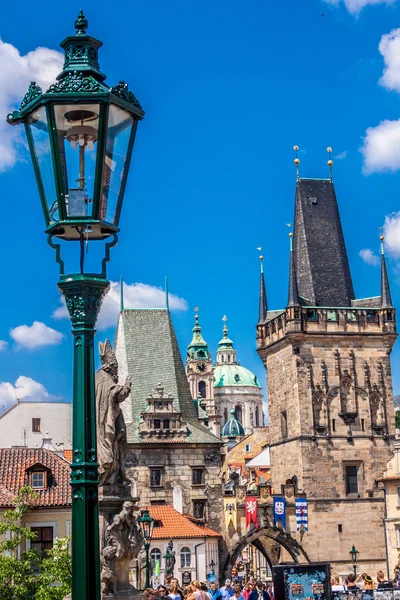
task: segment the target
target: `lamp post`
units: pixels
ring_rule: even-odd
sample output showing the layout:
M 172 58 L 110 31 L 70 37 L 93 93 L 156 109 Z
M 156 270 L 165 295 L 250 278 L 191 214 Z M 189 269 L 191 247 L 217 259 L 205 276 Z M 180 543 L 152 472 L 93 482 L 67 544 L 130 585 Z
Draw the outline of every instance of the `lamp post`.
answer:
M 214 561 L 212 559 L 209 565 L 209 567 L 211 568 L 211 572 L 214 576 L 215 572 L 215 567 L 216 565 Z
M 357 560 L 359 553 L 355 548 L 354 544 L 352 547 L 352 548 L 349 553 L 353 565 L 354 575 L 356 578 L 357 574 Z
M 100 70 L 97 51 L 103 43 L 86 34 L 88 23 L 82 11 L 75 22 L 76 33 L 66 38 L 60 45 L 65 51 L 64 66 L 55 83 L 45 92 L 32 81 L 18 110 L 8 115 L 7 120 L 10 125 L 24 124 L 45 220 L 49 244 L 55 251 L 60 270 L 59 290 L 64 296 L 71 320 L 74 339 L 73 396 L 73 460 L 71 466 L 72 506 L 72 563 L 73 567 L 72 600 L 100 600 L 100 573 L 98 491 L 98 468 L 96 448 L 96 413 L 94 383 L 94 328 L 103 298 L 110 286 L 106 278 L 106 264 L 109 260 L 111 247 L 116 244 L 120 215 L 138 121 L 145 116 L 140 104 L 124 82 L 110 88 L 104 82 L 105 76 Z M 66 275 L 61 250 L 63 242 L 74 242 L 79 244 L 79 269 Z M 85 268 L 85 253 L 102 242 L 104 254 L 100 272 L 88 273 Z
M 146 555 L 146 578 L 145 589 L 150 588 L 150 568 L 149 553 L 150 543 L 152 538 L 154 526 L 154 519 L 149 515 L 149 511 L 146 509 L 144 509 L 141 517 L 139 520 L 140 527 L 144 540 L 144 544 Z

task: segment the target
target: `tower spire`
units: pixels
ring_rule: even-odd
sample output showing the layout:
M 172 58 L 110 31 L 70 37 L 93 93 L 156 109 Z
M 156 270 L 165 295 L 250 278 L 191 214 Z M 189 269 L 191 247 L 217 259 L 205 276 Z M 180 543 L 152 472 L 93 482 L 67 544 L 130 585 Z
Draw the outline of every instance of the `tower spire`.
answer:
M 260 255 L 260 281 L 259 304 L 259 318 L 258 322 L 263 323 L 266 319 L 268 307 L 267 306 L 267 301 L 265 283 L 263 264 L 263 255 Z M 261 247 L 257 249 L 261 251 Z
M 169 310 L 169 297 L 168 282 L 168 278 L 169 277 L 165 276 L 165 306 L 167 310 L 168 312 Z
M 381 308 L 393 308 L 390 289 L 389 280 L 388 276 L 384 251 L 384 236 L 382 235 L 380 236 L 381 246 Z
M 205 360 L 210 358 L 210 353 L 209 348 L 207 343 L 204 339 L 202 335 L 202 329 L 199 323 L 199 316 L 198 314 L 199 308 L 195 306 L 195 323 L 193 329 L 193 336 L 191 341 L 188 347 L 187 354 L 187 358 L 199 360 Z
M 291 232 L 289 233 L 290 245 L 290 260 L 289 279 L 288 302 L 288 307 L 299 306 L 298 292 L 296 276 L 294 256 L 293 247 L 293 233 Z
M 120 311 L 121 313 L 124 309 L 124 304 L 123 285 L 123 278 L 121 274 L 120 279 Z

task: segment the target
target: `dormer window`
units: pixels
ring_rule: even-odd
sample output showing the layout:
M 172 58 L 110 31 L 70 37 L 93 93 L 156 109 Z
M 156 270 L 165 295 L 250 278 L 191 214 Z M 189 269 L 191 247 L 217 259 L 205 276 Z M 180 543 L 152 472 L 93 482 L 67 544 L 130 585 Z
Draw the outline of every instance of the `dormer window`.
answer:
M 46 475 L 47 475 L 45 471 L 32 471 L 31 474 L 31 487 L 34 489 L 45 489 L 47 486 L 47 479 Z

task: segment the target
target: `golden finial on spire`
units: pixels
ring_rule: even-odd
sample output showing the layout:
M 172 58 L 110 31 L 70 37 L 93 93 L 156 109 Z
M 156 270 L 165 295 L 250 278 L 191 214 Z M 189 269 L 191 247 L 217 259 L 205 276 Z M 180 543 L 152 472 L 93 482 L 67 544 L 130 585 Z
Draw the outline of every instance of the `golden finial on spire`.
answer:
M 330 171 L 330 179 L 332 182 L 332 171 L 333 161 L 331 158 L 332 149 L 329 145 L 327 148 L 328 155 L 328 159 L 327 163 L 329 167 Z
M 299 146 L 295 145 L 294 144 L 293 148 L 295 152 L 295 156 L 294 163 L 296 166 L 296 174 L 297 180 L 299 177 L 299 168 L 300 160 L 298 157 Z
M 384 238 L 385 240 L 383 233 L 383 227 L 380 227 L 380 237 L 379 237 L 381 244 L 381 253 L 383 256 L 384 252 Z

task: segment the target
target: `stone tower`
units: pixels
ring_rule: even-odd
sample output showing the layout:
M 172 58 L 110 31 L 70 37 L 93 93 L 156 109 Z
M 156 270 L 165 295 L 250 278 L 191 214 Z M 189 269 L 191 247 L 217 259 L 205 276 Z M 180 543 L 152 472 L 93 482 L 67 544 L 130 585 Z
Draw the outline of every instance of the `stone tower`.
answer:
M 373 298 L 355 299 L 333 180 L 299 179 L 296 186 L 294 233 L 291 238 L 288 300 L 286 310 L 268 311 L 263 272 L 261 276 L 259 319 L 257 327 L 257 347 L 268 374 L 269 427 L 272 484 L 275 492 L 287 494 L 290 534 L 296 537 L 293 490 L 305 494 L 309 501 L 309 532 L 298 538 L 311 560 L 330 561 L 335 573 L 348 573 L 349 551 L 354 543 L 359 551 L 360 572 L 376 573 L 377 567 L 386 571 L 384 533 L 384 499 L 376 481 L 384 472 L 393 452 L 394 414 L 390 354 L 397 335 L 394 309 L 392 305 L 382 241 L 381 294 Z
M 202 329 L 199 323 L 198 309 L 196 309 L 195 324 L 193 328 L 193 337 L 187 349 L 186 362 L 186 372 L 193 400 L 199 399 L 199 410 L 202 404 L 204 405 L 207 413 L 208 425 L 211 431 L 218 437 L 220 436 L 220 417 L 217 412 L 214 400 L 214 378 L 212 361 L 210 351 L 207 343 L 202 336 Z

